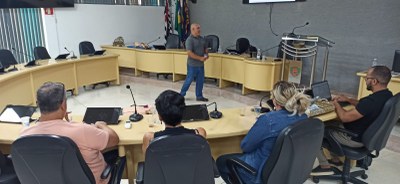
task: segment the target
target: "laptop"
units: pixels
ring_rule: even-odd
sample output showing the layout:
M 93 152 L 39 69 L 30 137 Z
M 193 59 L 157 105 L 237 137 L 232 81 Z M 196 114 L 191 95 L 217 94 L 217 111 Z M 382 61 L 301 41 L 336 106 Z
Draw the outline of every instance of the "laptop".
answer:
M 3 110 L 0 115 L 0 118 L 2 122 L 13 123 L 20 123 L 20 118 L 26 116 L 31 117 L 34 112 L 36 111 L 36 107 L 35 106 L 19 105 L 7 105 Z M 9 115 L 4 114 L 10 112 L 11 109 L 18 117 L 14 117 L 18 119 L 10 120 L 13 118 Z
M 320 82 L 314 83 L 311 86 L 312 90 L 313 98 L 327 99 L 328 101 L 332 101 L 332 98 L 329 85 L 327 80 L 325 80 Z M 350 103 L 348 102 L 339 102 L 339 103 L 342 107 L 345 106 L 350 105 Z
M 61 54 L 56 57 L 55 60 L 64 60 L 69 56 L 69 52 L 68 54 Z
M 182 122 L 189 122 L 200 121 L 209 120 L 209 116 L 206 104 L 198 104 L 196 105 L 189 105 L 185 106 L 185 109 L 183 115 Z
M 107 123 L 109 125 L 115 125 L 119 123 L 119 116 L 121 115 L 122 111 L 123 110 L 119 107 L 88 107 L 86 110 L 83 120 L 84 123 L 90 124 L 94 123 L 98 121 L 103 121 Z
M 96 51 L 93 53 L 88 56 L 98 56 L 103 55 L 106 50 L 100 50 Z
M 166 50 L 166 47 L 163 45 L 153 45 L 153 47 L 157 50 Z

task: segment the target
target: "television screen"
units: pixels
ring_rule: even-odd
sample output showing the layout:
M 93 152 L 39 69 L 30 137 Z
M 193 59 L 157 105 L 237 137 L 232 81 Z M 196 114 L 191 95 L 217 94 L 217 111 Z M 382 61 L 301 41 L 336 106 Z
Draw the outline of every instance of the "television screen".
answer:
M 62 7 L 74 7 L 74 0 L 0 0 L 0 8 L 43 8 Z
M 297 0 L 243 0 L 243 4 L 248 4 L 263 3 L 267 3 L 282 2 L 293 2 Z

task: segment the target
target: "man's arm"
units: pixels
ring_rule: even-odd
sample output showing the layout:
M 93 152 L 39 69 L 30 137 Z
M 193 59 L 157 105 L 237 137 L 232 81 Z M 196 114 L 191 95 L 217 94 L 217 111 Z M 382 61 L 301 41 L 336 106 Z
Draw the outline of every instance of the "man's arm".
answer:
M 196 55 L 196 54 L 189 50 L 187 52 L 189 57 L 203 62 L 208 58 L 205 57 Z
M 149 145 L 151 140 L 154 139 L 154 133 L 152 132 L 148 132 L 143 136 L 143 139 L 142 150 L 144 156 Z
M 352 105 L 355 106 L 357 105 L 359 101 L 355 99 L 351 98 L 349 98 L 343 95 L 338 95 L 340 96 L 336 96 L 332 99 L 335 100 L 337 100 L 339 102 L 348 102 Z
M 196 129 L 198 133 L 198 135 L 200 135 L 205 138 L 206 138 L 207 134 L 204 128 L 200 127 L 196 128 Z
M 106 131 L 109 135 L 109 137 L 108 142 L 106 148 L 108 148 L 116 146 L 119 142 L 119 138 L 115 131 L 109 127 L 108 127 L 106 123 L 102 121 L 99 121 L 95 123 L 95 126 L 100 129 Z
M 347 111 L 340 106 L 337 101 L 336 99 L 335 101 L 334 99 L 333 104 L 335 107 L 335 108 L 337 115 L 339 118 L 343 123 L 347 123 L 352 122 L 359 119 L 363 117 L 363 115 L 358 112 L 355 108 L 351 110 Z M 350 100 L 349 102 L 351 103 Z

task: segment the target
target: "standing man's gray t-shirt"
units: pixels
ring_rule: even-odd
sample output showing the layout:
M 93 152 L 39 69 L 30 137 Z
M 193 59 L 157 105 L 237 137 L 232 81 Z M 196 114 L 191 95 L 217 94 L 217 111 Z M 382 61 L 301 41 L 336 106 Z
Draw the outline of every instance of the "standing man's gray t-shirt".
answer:
M 199 56 L 203 57 L 205 53 L 205 49 L 207 48 L 206 41 L 202 36 L 195 37 L 191 35 L 187 38 L 187 39 L 185 43 L 186 47 L 186 50 L 189 51 L 189 50 L 195 54 Z M 199 67 L 204 66 L 204 62 L 191 58 L 188 55 L 187 64 L 190 66 Z

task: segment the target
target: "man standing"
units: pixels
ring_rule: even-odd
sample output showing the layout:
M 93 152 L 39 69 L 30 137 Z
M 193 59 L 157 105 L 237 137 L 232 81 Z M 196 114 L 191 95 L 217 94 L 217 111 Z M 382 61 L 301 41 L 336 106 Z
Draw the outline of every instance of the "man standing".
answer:
M 202 92 L 203 88 L 204 80 L 204 63 L 208 58 L 208 51 L 206 41 L 200 34 L 200 25 L 195 23 L 191 24 L 191 35 L 187 39 L 185 43 L 186 49 L 188 54 L 187 65 L 187 74 L 186 79 L 182 87 L 180 94 L 185 97 L 187 91 L 189 88 L 195 77 L 196 79 L 196 101 L 208 101 L 208 99 L 204 97 Z
M 39 120 L 36 125 L 23 130 L 21 136 L 40 134 L 51 134 L 68 137 L 74 141 L 78 147 L 85 161 L 91 170 L 93 174 L 97 184 L 107 184 L 110 179 L 102 179 L 99 177 L 108 164 L 105 162 L 110 162 L 118 157 L 118 150 L 109 151 L 103 155 L 101 151 L 106 150 L 104 149 L 114 147 L 119 143 L 119 138 L 115 131 L 107 126 L 105 122 L 97 122 L 91 125 L 83 123 L 69 122 L 67 116 L 67 111 L 66 92 L 63 84 L 61 83 L 46 82 L 37 90 L 37 104 L 40 110 L 41 115 Z
M 373 92 L 370 95 L 360 99 L 360 101 L 342 96 L 335 97 L 333 102 L 337 115 L 341 121 L 341 122 L 338 126 L 346 129 L 358 135 L 357 137 L 352 137 L 344 133 L 327 128 L 326 131 L 332 131 L 333 138 L 337 140 L 339 143 L 349 147 L 362 147 L 364 146 L 361 139 L 363 134 L 367 129 L 379 115 L 385 104 L 393 95 L 391 91 L 388 90 L 387 86 L 391 78 L 391 70 L 385 66 L 375 66 L 369 69 L 365 78 L 367 89 Z M 331 168 L 330 163 L 337 165 L 341 164 L 337 158 L 328 161 L 322 152 L 317 155 L 319 162 L 319 166 L 313 169 L 310 175 L 314 176 L 335 174 Z M 356 108 L 347 111 L 340 106 L 337 102 L 343 102 L 346 101 L 350 103 Z

